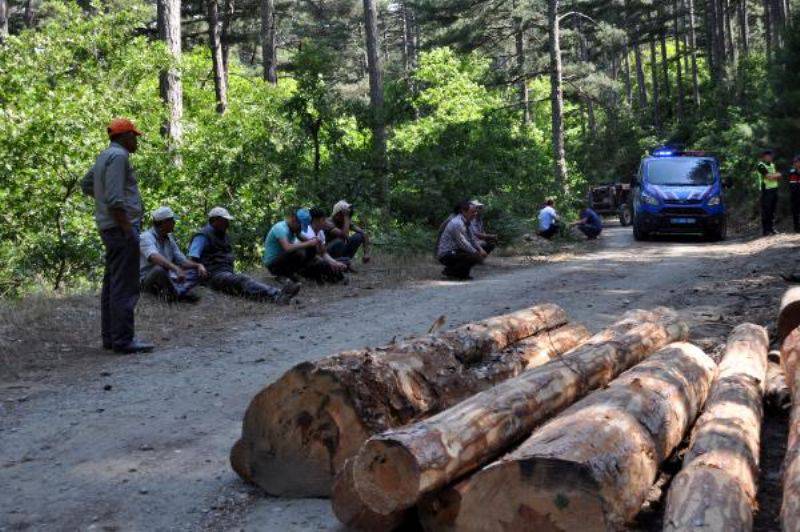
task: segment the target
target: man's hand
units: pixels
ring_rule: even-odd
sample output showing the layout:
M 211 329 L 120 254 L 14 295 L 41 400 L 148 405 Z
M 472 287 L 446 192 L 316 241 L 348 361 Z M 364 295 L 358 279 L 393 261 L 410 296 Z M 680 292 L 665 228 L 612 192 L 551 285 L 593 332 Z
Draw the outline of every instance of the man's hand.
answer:
M 204 279 L 208 277 L 208 273 L 206 269 L 202 264 L 198 263 L 197 266 L 197 271 L 199 276 Z
M 176 275 L 176 279 L 178 282 L 182 282 L 186 280 L 186 272 L 181 268 L 177 266 L 176 266 L 174 270 L 173 270 Z
M 319 246 L 320 242 L 318 238 L 316 237 L 315 237 L 308 240 L 303 243 L 303 247 L 315 247 Z
M 347 265 L 341 262 L 334 260 L 330 263 L 332 269 L 336 272 L 343 272 L 347 270 Z
M 488 254 L 485 250 L 481 249 L 480 248 L 478 253 L 481 258 L 485 258 L 489 255 Z

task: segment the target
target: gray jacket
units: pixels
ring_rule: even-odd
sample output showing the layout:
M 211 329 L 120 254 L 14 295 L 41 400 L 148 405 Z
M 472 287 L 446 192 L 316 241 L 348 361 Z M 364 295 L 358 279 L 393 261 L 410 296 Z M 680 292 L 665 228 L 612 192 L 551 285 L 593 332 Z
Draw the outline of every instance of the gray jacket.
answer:
M 99 230 L 113 229 L 117 226 L 110 212 L 112 208 L 124 208 L 131 222 L 135 225 L 140 223 L 143 209 L 135 173 L 132 168 L 129 159 L 129 152 L 119 144 L 112 141 L 108 148 L 98 156 L 93 166 L 82 180 L 81 187 L 84 193 L 95 198 L 95 219 Z

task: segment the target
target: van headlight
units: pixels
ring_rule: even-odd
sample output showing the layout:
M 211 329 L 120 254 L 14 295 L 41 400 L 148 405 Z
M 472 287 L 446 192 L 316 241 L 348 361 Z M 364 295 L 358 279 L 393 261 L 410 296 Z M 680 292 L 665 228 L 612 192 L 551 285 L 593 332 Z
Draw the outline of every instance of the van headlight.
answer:
M 720 205 L 721 201 L 721 197 L 718 195 L 714 195 L 708 200 L 707 205 L 711 207 L 715 206 Z
M 641 197 L 643 202 L 649 205 L 657 206 L 659 203 L 658 199 L 652 196 L 643 193 Z

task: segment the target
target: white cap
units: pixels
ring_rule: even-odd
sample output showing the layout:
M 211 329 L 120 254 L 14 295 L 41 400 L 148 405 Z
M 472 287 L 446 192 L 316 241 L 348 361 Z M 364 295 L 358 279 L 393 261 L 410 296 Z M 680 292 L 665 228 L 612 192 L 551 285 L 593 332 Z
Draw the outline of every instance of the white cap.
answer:
M 162 206 L 154 210 L 151 214 L 153 222 L 159 222 L 170 219 L 174 219 L 175 215 L 171 208 L 166 206 Z
M 336 216 L 340 212 L 349 211 L 352 206 L 351 204 L 344 200 L 341 200 L 335 204 L 332 210 L 332 216 Z
M 218 217 L 223 218 L 227 220 L 234 220 L 233 216 L 228 212 L 228 210 L 222 207 L 214 207 L 208 214 L 208 218 L 214 218 Z
M 470 203 L 477 208 L 483 208 L 485 205 L 479 201 L 477 200 L 471 200 Z

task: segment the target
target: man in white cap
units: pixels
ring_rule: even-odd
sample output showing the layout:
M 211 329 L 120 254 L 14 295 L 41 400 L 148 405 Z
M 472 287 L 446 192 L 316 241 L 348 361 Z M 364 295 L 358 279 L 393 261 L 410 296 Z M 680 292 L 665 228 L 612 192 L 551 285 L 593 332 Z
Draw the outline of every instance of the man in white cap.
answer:
M 173 235 L 175 224 L 175 214 L 169 207 L 163 206 L 155 210 L 151 216 L 153 226 L 140 235 L 140 280 L 142 290 L 165 298 L 168 302 L 181 301 L 196 302 L 199 298 L 191 292 L 201 279 L 207 277 L 207 271 L 202 264 L 188 259 L 181 251 Z
M 352 223 L 353 205 L 342 199 L 334 205 L 330 219 L 324 228 L 328 252 L 333 258 L 348 265 L 349 269 L 353 271 L 351 263 L 359 248 L 363 245 L 362 262 L 366 264 L 370 261 L 370 240 L 364 229 Z
M 477 200 L 472 200 L 471 203 L 477 209 L 474 217 L 470 223 L 470 230 L 484 251 L 488 254 L 492 252 L 495 249 L 498 238 L 496 234 L 491 234 L 486 232 L 482 216 L 485 205 Z
M 213 289 L 233 295 L 240 296 L 260 301 L 270 301 L 280 304 L 288 304 L 293 297 L 298 293 L 300 286 L 295 283 L 288 284 L 281 289 L 262 283 L 244 274 L 235 273 L 234 268 L 235 258 L 231 241 L 227 232 L 230 222 L 233 218 L 225 208 L 215 207 L 208 213 L 208 224 L 195 234 L 190 245 L 188 257 L 204 265 L 209 275 L 205 282 Z

